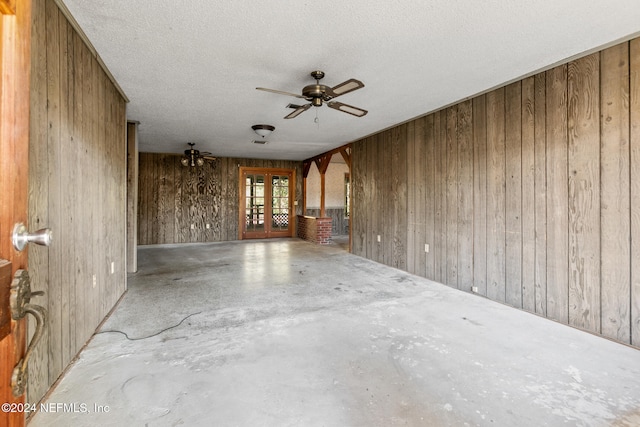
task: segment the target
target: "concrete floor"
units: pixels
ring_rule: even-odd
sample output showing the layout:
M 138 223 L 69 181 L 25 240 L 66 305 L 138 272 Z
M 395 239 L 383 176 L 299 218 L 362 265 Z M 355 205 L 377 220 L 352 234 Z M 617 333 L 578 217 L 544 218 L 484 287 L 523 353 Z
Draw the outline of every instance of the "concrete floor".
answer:
M 129 277 L 129 290 L 117 309 L 48 398 L 47 404 L 77 404 L 78 412 L 62 409 L 33 416 L 29 426 L 540 426 L 640 426 L 640 351 L 345 253 L 339 245 L 321 247 L 295 239 L 272 240 L 139 248 L 139 272 Z

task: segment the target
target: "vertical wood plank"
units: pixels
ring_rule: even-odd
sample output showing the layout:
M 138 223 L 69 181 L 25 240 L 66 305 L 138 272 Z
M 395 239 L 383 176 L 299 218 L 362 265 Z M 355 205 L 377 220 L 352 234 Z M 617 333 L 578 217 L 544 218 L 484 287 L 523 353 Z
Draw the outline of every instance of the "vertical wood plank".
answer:
M 424 236 L 423 243 L 428 244 L 430 248 L 429 252 L 423 255 L 424 263 L 424 268 L 423 273 L 425 277 L 433 280 L 435 272 L 434 244 L 435 204 L 435 161 L 436 129 L 435 114 L 431 114 L 424 118 L 424 162 L 425 166 L 424 171 L 424 184 L 419 187 L 423 189 L 423 193 L 420 202 L 425 213 L 423 229 Z
M 477 293 L 487 296 L 487 172 L 487 130 L 486 95 L 481 95 L 473 99 L 473 109 L 474 179 L 474 226 L 473 249 L 474 253 L 473 276 L 473 286 L 477 288 Z
M 61 359 L 62 366 L 66 366 L 75 354 L 75 336 L 71 336 L 71 331 L 75 332 L 75 319 L 69 315 L 75 311 L 75 289 L 68 279 L 75 277 L 75 267 L 73 263 L 64 262 L 75 258 L 76 241 L 68 238 L 74 235 L 74 230 L 79 226 L 78 222 L 79 216 L 76 212 L 77 204 L 76 192 L 64 189 L 64 182 L 75 182 L 79 179 L 76 175 L 75 147 L 71 138 L 73 114 L 73 98 L 69 97 L 70 87 L 73 87 L 73 82 L 69 78 L 69 48 L 67 40 L 68 32 L 68 22 L 60 15 L 58 19 L 58 40 L 53 41 L 59 45 L 58 64 L 59 68 L 60 118 L 60 139 L 58 143 L 60 147 L 60 171 L 56 173 L 60 174 L 60 202 L 65 220 L 61 221 L 57 234 L 67 241 L 61 247 L 61 262 L 60 269 L 63 280 L 60 284 L 61 290 L 61 330 L 60 345 L 62 350 Z
M 415 120 L 413 124 L 414 128 L 414 181 L 413 185 L 414 191 L 414 216 L 415 220 L 414 243 L 414 266 L 415 274 L 426 277 L 426 258 L 428 254 L 424 252 L 424 245 L 431 242 L 426 234 L 427 224 L 430 220 L 431 216 L 428 211 L 426 204 L 426 196 L 429 191 L 429 184 L 427 176 L 432 172 L 431 166 L 428 165 L 426 140 L 425 135 L 428 117 Z
M 407 208 L 406 212 L 407 224 L 406 270 L 413 274 L 417 274 L 416 269 L 416 259 L 417 253 L 416 236 L 418 225 L 417 211 L 416 203 L 417 171 L 419 162 L 416 155 L 417 145 L 417 139 L 415 133 L 416 119 L 406 124 L 406 145 L 407 149 L 405 157 L 406 161 L 406 187 L 407 191 L 406 196 Z
M 567 66 L 563 65 L 547 71 L 546 94 L 547 109 L 546 113 L 547 127 L 547 236 L 548 240 L 547 249 L 547 314 L 549 318 L 568 324 L 568 191 L 567 184 L 568 180 L 567 171 Z
M 547 265 L 546 261 L 547 257 L 547 178 L 546 127 L 546 72 L 535 75 L 535 111 L 534 123 L 535 145 L 534 149 L 535 153 L 535 233 L 535 312 L 546 317 L 547 309 L 547 278 L 546 273 Z
M 458 209 L 457 242 L 458 251 L 457 255 L 458 279 L 458 288 L 463 290 L 470 291 L 473 284 L 473 209 L 473 109 L 473 102 L 469 100 L 458 104 L 458 125 L 457 129 L 458 149 L 458 193 L 457 198 Z
M 58 172 L 61 166 L 60 139 L 60 107 L 61 103 L 60 84 L 60 44 L 55 43 L 47 43 L 47 107 L 48 130 L 49 188 L 49 227 L 53 230 L 61 230 L 65 208 L 61 204 L 62 183 Z M 54 381 L 55 372 L 61 372 L 63 368 L 62 354 L 67 350 L 62 347 L 62 297 L 62 246 L 51 246 L 49 250 L 50 269 L 49 267 L 48 334 L 50 339 L 49 346 L 49 384 Z M 53 2 L 46 2 L 46 36 L 48 40 L 59 40 L 58 10 Z
M 535 94 L 535 77 L 530 77 L 522 81 L 522 246 L 522 308 L 531 312 L 535 312 L 535 223 Z
M 447 216 L 446 217 L 446 269 L 445 284 L 454 287 L 458 287 L 458 244 L 457 231 L 458 219 L 458 169 L 457 112 L 457 106 L 453 106 L 446 109 L 446 187 L 445 191 Z
M 434 252 L 434 280 L 443 283 L 446 281 L 446 200 L 446 178 L 446 115 L 443 111 L 439 111 L 434 114 L 434 124 L 435 148 L 434 152 L 435 164 L 435 183 L 434 188 L 435 192 L 434 199 L 435 214 L 434 233 L 434 244 L 432 249 Z
M 505 255 L 505 300 L 507 304 L 517 308 L 522 308 L 522 110 L 522 91 L 521 82 L 515 82 L 505 87 L 505 146 L 506 160 L 505 171 L 506 175 L 505 196 L 505 221 L 506 226 Z
M 630 125 L 630 148 L 631 152 L 630 163 L 630 180 L 631 186 L 630 190 L 631 210 L 631 234 L 632 238 L 631 259 L 631 345 L 640 346 L 640 39 L 636 38 L 630 42 Z
M 600 195 L 599 190 L 600 176 L 599 169 L 600 165 L 599 88 L 599 53 L 568 63 L 568 160 L 569 178 L 568 196 L 569 218 L 569 324 L 595 332 L 600 331 Z
M 601 259 L 602 331 L 602 335 L 624 342 L 630 342 L 630 206 L 629 193 L 630 189 L 629 174 L 629 58 L 628 43 L 624 43 L 601 51 L 601 187 L 601 209 L 602 255 Z
M 29 229 L 38 229 L 49 226 L 48 197 L 48 187 L 49 165 L 47 153 L 47 104 L 41 100 L 47 100 L 46 25 L 46 12 L 44 2 L 33 2 L 32 13 L 33 24 L 32 31 L 31 80 L 29 166 Z M 48 386 L 48 359 L 49 333 L 44 333 L 40 343 L 35 349 L 29 363 L 29 369 L 27 393 L 27 401 L 34 404 L 46 393 Z M 49 306 L 49 257 L 48 248 L 32 246 L 29 250 L 29 270 L 32 289 L 36 291 L 45 291 L 44 296 L 39 297 L 39 303 L 45 307 Z M 30 321 L 28 329 L 31 334 L 35 330 L 35 324 Z
M 390 260 L 393 267 L 403 270 L 407 270 L 407 259 L 409 255 L 413 256 L 412 250 L 407 246 L 407 230 L 408 226 L 407 213 L 407 125 L 405 124 L 396 128 L 391 132 L 392 166 L 393 174 L 390 183 L 392 184 L 391 191 L 394 195 L 393 211 L 390 217 L 392 221 L 390 225 L 391 233 L 390 232 L 391 253 Z
M 501 88 L 486 94 L 487 122 L 487 254 L 487 296 L 491 299 L 501 302 L 505 302 L 505 248 L 506 240 L 505 195 L 506 170 L 505 157 L 505 89 Z

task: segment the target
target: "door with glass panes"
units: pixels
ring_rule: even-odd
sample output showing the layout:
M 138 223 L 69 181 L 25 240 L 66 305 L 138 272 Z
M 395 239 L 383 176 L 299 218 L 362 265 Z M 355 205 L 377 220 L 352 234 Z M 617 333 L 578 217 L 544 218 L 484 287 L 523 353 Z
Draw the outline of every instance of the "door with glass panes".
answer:
M 268 238 L 277 237 L 293 237 L 293 217 L 294 171 L 289 169 L 249 168 L 241 167 L 240 172 L 241 181 L 240 208 L 240 239 Z

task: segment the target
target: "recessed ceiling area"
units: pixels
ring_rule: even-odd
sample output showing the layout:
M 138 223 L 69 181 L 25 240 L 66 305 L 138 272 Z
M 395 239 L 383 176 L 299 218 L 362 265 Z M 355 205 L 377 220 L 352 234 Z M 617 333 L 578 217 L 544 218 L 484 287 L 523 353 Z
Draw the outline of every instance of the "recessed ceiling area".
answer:
M 192 1 L 179 5 L 175 1 L 139 0 L 63 0 L 130 101 L 127 108 L 127 119 L 139 121 L 140 152 L 182 153 L 190 142 L 218 157 L 238 157 L 291 160 L 303 160 L 545 68 L 570 58 L 640 34 L 640 4 L 635 0 L 607 2 L 592 0 L 570 0 L 555 2 L 537 0 L 497 1 L 406 0 L 372 3 L 364 0 L 315 2 L 294 0 L 271 2 L 236 1 L 230 2 Z M 326 72 L 322 84 L 332 87 L 354 77 L 366 86 L 340 97 L 339 101 L 369 111 L 360 118 L 324 106 L 311 108 L 292 119 L 283 118 L 294 110 L 286 106 L 305 102 L 298 98 L 256 90 L 261 87 L 296 93 L 315 81 L 309 74 L 316 69 Z M 266 145 L 253 144 L 256 136 L 251 127 L 259 122 L 276 126 Z

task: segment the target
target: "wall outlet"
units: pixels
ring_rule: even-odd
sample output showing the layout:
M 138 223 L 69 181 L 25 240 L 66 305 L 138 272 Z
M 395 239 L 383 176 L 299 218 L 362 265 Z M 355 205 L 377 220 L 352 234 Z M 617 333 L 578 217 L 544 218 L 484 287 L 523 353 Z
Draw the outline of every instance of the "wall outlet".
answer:
M 478 293 L 478 287 L 475 286 L 474 285 L 471 289 L 473 293 Z
M 111 274 L 114 274 L 115 270 L 115 263 L 113 262 L 111 262 L 110 270 Z
M 94 289 L 97 285 L 97 278 L 95 274 L 93 274 L 92 277 L 92 285 Z
M 195 228 L 195 224 L 191 224 L 190 227 L 193 231 Z
M 294 206 L 298 206 L 298 202 L 296 199 L 294 202 Z
M 425 253 L 429 253 L 429 244 L 425 244 L 425 248 L 424 246 Z
M 210 229 L 211 227 L 211 225 L 207 223 L 206 225 L 206 229 Z
M 381 235 L 377 235 L 377 242 L 381 242 Z

